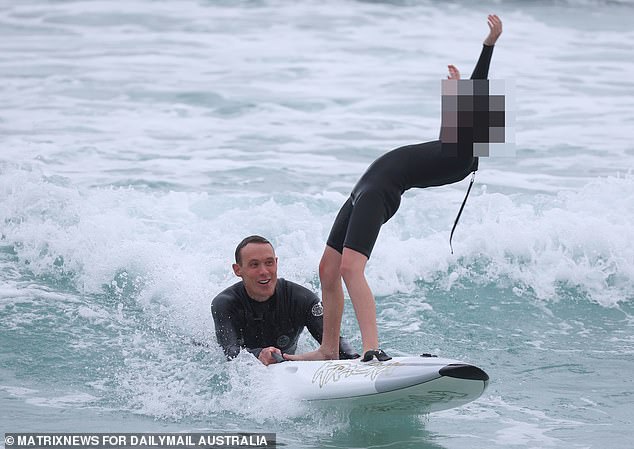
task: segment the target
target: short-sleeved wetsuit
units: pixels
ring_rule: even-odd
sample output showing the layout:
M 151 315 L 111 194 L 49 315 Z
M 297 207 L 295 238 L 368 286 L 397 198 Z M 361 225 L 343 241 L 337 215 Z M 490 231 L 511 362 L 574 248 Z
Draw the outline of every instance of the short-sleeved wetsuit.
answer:
M 326 244 L 342 254 L 344 246 L 366 255 L 369 258 L 379 233 L 381 226 L 391 218 L 399 208 L 402 194 L 410 188 L 421 188 L 446 185 L 460 181 L 478 168 L 478 158 L 473 156 L 473 152 L 459 152 L 454 157 L 443 154 L 440 140 L 400 147 L 383 155 L 373 162 L 354 187 L 350 197 L 341 208 L 336 218 Z M 485 45 L 470 79 L 487 79 L 493 47 Z
M 249 297 L 242 281 L 227 288 L 213 299 L 211 307 L 218 342 L 229 359 L 236 357 L 243 347 L 257 357 L 263 348 L 271 346 L 277 347 L 284 353 L 294 354 L 299 337 L 305 326 L 317 341 L 321 343 L 323 331 L 323 309 L 318 297 L 311 291 L 295 283 L 279 278 L 277 282 L 274 295 L 266 301 L 258 302 Z M 340 359 L 348 359 L 358 357 L 344 338 L 340 338 Z

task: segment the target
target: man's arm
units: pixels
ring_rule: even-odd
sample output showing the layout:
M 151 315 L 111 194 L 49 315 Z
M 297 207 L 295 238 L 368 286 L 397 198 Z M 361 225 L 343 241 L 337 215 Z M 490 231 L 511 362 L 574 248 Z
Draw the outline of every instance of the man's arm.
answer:
M 281 351 L 277 348 L 273 347 L 261 348 L 247 348 L 242 341 L 239 329 L 238 314 L 231 306 L 234 301 L 238 301 L 238 298 L 232 297 L 232 289 L 227 289 L 218 295 L 212 302 L 211 310 L 214 321 L 217 340 L 224 352 L 228 360 L 235 358 L 243 347 L 266 365 L 277 362 L 272 353 L 277 353 L 281 355 Z
M 214 321 L 216 337 L 218 342 L 228 359 L 232 359 L 238 355 L 241 349 L 240 341 L 240 336 L 237 324 L 235 322 L 236 317 L 231 317 L 231 304 L 232 298 L 227 290 L 225 290 L 213 299 L 211 307 L 212 316 Z

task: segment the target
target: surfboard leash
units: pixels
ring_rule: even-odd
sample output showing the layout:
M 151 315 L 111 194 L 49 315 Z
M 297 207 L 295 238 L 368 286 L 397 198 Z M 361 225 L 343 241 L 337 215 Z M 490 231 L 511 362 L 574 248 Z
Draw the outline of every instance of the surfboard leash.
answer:
M 453 225 L 450 235 L 449 243 L 450 243 L 451 254 L 454 253 L 452 245 L 452 239 L 456 228 L 464 208 L 468 197 L 475 179 L 475 171 L 473 171 L 471 179 L 465 196 L 456 218 Z

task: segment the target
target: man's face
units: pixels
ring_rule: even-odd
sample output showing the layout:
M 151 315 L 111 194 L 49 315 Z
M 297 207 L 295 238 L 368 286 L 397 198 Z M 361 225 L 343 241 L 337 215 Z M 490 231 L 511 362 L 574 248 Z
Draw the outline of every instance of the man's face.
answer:
M 255 243 L 249 243 L 241 249 L 241 264 L 233 264 L 233 269 L 236 276 L 241 277 L 243 281 L 248 294 L 253 299 L 260 302 L 266 301 L 273 295 L 275 290 L 277 279 L 277 259 L 271 244 Z

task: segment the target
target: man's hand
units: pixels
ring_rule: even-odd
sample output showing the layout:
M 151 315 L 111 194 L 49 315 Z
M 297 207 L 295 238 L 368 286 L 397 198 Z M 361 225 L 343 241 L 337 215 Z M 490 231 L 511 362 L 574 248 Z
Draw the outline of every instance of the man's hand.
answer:
M 490 33 L 489 34 L 484 41 L 484 44 L 488 46 L 493 46 L 496 42 L 499 37 L 502 33 L 502 22 L 497 15 L 488 15 L 488 25 L 490 29 Z
M 281 350 L 275 347 L 268 347 L 262 349 L 258 357 L 259 360 L 265 365 L 277 363 L 277 361 L 272 355 L 272 353 L 276 353 L 282 356 Z

